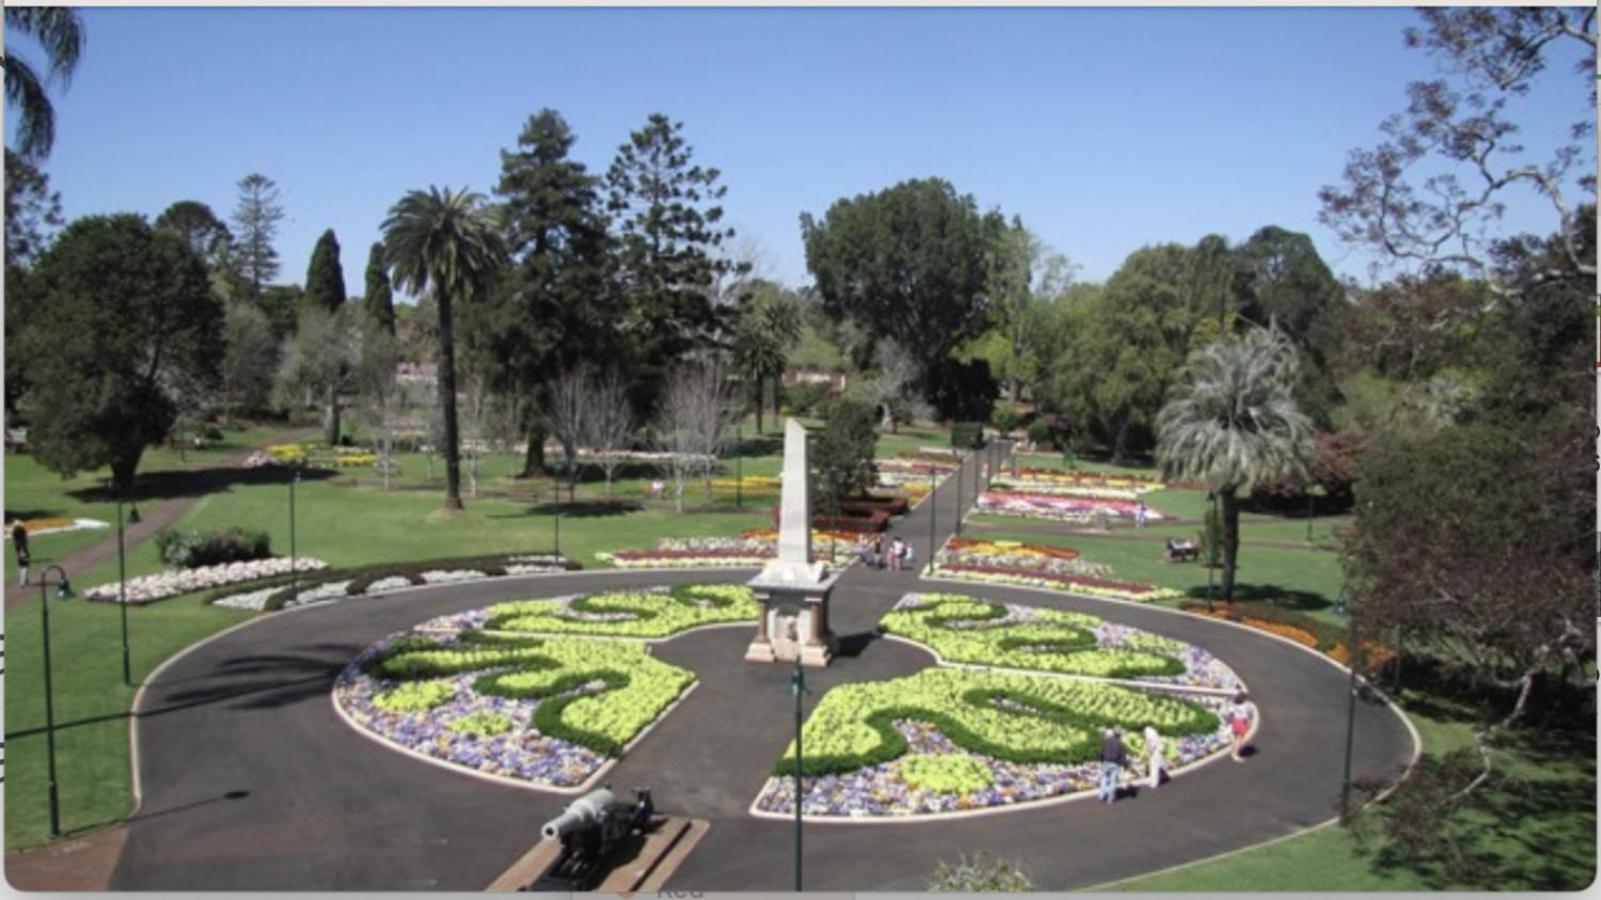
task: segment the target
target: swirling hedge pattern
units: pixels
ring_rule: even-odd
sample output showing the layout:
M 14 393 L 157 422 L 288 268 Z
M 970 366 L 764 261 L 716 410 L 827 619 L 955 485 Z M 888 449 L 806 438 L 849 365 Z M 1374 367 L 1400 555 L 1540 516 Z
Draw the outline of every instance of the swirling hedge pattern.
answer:
M 535 636 L 503 630 L 508 621 L 531 618 L 528 612 L 496 614 L 492 608 L 431 620 L 370 647 L 342 672 L 334 687 L 335 704 L 355 725 L 405 749 L 470 769 L 552 787 L 569 787 L 583 783 L 650 725 L 695 682 L 693 673 L 651 657 L 644 641 Z M 591 623 L 599 631 L 665 622 L 678 631 L 688 620 L 681 610 L 712 610 L 727 616 L 741 598 L 716 593 L 698 598 L 691 592 L 634 594 L 627 611 L 619 604 L 604 614 L 621 618 Z M 487 629 L 491 621 L 503 628 Z
M 1098 677 L 1171 681 L 1210 687 L 1230 687 L 1238 681 L 1206 653 L 1183 643 L 1121 626 L 1113 626 L 1094 616 L 1042 608 L 992 602 L 955 594 L 908 594 L 879 623 L 884 632 L 924 644 L 949 662 Z
M 575 634 L 650 639 L 659 638 L 704 625 L 757 620 L 758 606 L 750 589 L 741 585 L 680 585 L 664 590 L 603 593 L 566 598 L 514 601 L 490 606 L 484 628 L 489 631 L 537 634 Z
M 803 727 L 802 773 L 814 775 L 842 772 L 895 760 L 908 752 L 907 739 L 893 726 L 897 721 L 914 720 L 936 725 L 957 747 L 1012 763 L 1081 763 L 1097 758 L 1103 728 L 1118 727 L 1132 732 L 1152 723 L 1161 733 L 1175 737 L 1216 731 L 1221 725 L 1216 715 L 1194 701 L 1122 687 L 1070 679 L 946 669 L 940 668 L 889 681 L 840 685 L 827 692 Z M 794 772 L 794 745 L 792 741 L 773 773 L 782 775 Z

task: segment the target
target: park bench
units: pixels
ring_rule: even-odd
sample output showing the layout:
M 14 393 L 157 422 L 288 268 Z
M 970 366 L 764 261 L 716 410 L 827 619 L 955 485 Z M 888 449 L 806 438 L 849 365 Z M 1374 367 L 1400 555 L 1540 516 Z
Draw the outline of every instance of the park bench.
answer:
M 1171 563 L 1197 560 L 1201 549 L 1198 542 L 1185 541 L 1169 538 L 1166 545 L 1166 561 Z

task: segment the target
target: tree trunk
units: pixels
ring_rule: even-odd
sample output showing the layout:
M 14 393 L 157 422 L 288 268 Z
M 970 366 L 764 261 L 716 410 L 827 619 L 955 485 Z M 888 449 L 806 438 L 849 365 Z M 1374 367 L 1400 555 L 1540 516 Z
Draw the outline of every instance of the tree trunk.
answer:
M 759 436 L 763 431 L 763 421 L 762 417 L 764 400 L 762 388 L 763 388 L 763 380 L 762 376 L 758 374 L 755 379 L 755 424 L 756 432 Z
M 1113 447 L 1112 462 L 1117 465 L 1125 464 L 1128 437 L 1130 429 L 1130 416 L 1125 412 L 1119 416 Z
M 543 424 L 530 424 L 528 432 L 528 443 L 523 471 L 519 477 L 524 478 L 531 478 L 541 476 L 547 473 L 544 449 L 547 432 Z
M 112 474 L 112 489 L 118 496 L 127 497 L 134 484 L 138 465 L 143 453 L 143 447 L 136 447 L 128 450 L 113 460 L 111 464 Z
M 464 510 L 460 492 L 459 437 L 456 404 L 456 388 L 452 310 L 451 298 L 448 293 L 440 290 L 437 294 L 439 323 L 438 334 L 438 386 L 443 424 L 446 471 L 446 494 L 444 508 L 448 510 Z
M 780 392 L 782 384 L 782 377 L 781 375 L 772 379 L 772 411 L 775 428 L 781 429 Z
M 1227 602 L 1234 599 L 1235 580 L 1239 539 L 1239 503 L 1233 487 L 1219 492 L 1221 506 L 1223 533 L 1223 572 L 1221 582 L 1221 595 Z
M 325 440 L 330 447 L 338 446 L 341 430 L 340 410 L 337 387 L 330 387 L 328 391 L 325 418 Z

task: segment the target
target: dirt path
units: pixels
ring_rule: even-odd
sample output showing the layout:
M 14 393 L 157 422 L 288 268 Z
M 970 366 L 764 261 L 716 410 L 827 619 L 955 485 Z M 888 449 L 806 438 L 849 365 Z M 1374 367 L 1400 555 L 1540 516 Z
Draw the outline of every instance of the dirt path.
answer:
M 138 503 L 141 521 L 124 527 L 124 543 L 130 548 L 180 520 L 199 499 L 201 495 L 157 499 Z M 88 571 L 117 558 L 117 544 L 114 522 L 105 539 L 59 557 L 36 553 L 33 568 L 36 572 L 51 564 L 61 566 L 71 577 Z M 207 470 L 239 467 L 253 453 L 268 445 L 298 441 L 317 432 L 315 428 L 300 428 L 275 434 L 270 439 L 220 463 L 212 462 L 186 464 L 175 471 L 204 474 Z M 5 594 L 5 608 L 8 612 L 40 596 L 37 581 L 33 579 L 25 589 L 8 582 Z

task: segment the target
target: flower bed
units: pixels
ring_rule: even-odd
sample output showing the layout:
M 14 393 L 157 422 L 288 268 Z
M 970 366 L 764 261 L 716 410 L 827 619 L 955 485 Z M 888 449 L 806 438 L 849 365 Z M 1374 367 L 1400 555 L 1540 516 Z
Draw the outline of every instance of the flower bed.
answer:
M 393 563 L 325 572 L 314 578 L 292 580 L 286 576 L 272 579 L 247 591 L 218 591 L 211 594 L 205 602 L 221 606 L 258 611 L 280 609 L 383 593 L 412 586 L 479 580 L 488 578 L 566 572 L 581 568 L 577 563 L 549 554 L 517 555 Z
M 966 540 L 953 537 L 941 550 L 924 574 L 929 577 L 944 577 L 980 582 L 1044 588 L 1142 602 L 1180 596 L 1180 591 L 1110 578 L 1110 566 L 1086 562 L 1072 549 L 1005 541 Z
M 1136 501 L 1078 494 L 1053 494 L 1033 492 L 991 490 L 980 494 L 977 503 L 977 511 L 996 515 L 1078 522 L 1088 522 L 1102 515 L 1131 519 L 1135 517 Z M 1146 515 L 1147 521 L 1163 521 L 1167 516 L 1147 507 Z
M 103 521 L 86 518 L 65 518 L 54 517 L 24 520 L 20 523 L 30 538 L 51 534 L 85 530 L 93 530 L 109 528 L 109 524 Z M 18 523 L 13 521 L 4 525 L 4 540 L 11 541 L 11 532 Z
M 776 556 L 777 531 L 756 529 L 746 531 L 735 537 L 660 538 L 650 550 L 626 550 L 596 553 L 596 558 L 619 568 L 760 568 Z M 856 559 L 850 553 L 859 535 L 851 533 L 814 529 L 812 536 L 813 560 L 828 560 L 833 566 L 847 565 Z
M 879 624 L 888 633 L 921 643 L 940 655 L 946 662 L 1010 668 L 1062 674 L 1131 679 L 1229 691 L 1241 684 L 1232 670 L 1203 649 L 1082 614 L 976 599 L 961 594 L 907 594 Z
M 581 786 L 662 715 L 694 682 L 694 674 L 651 657 L 641 642 L 568 639 L 508 638 L 480 630 L 473 623 L 485 621 L 487 610 L 428 621 L 410 631 L 392 635 L 364 652 L 341 673 L 334 687 L 334 702 L 353 724 L 396 746 L 448 764 L 545 787 L 563 789 Z
M 825 693 L 805 725 L 801 808 L 804 815 L 845 818 L 913 816 L 1016 804 L 1090 790 L 1098 779 L 1101 728 L 1122 727 L 1131 758 L 1144 750 L 1138 730 L 1149 722 L 1166 737 L 1169 767 L 1178 767 L 1219 752 L 1229 745 L 1228 729 L 1218 713 L 1227 698 L 1208 696 L 1178 696 L 1063 677 L 932 669 L 908 677 L 883 682 L 844 684 Z M 756 811 L 788 816 L 795 810 L 793 742 L 756 799 Z M 1139 777 L 1133 770 L 1124 770 L 1124 783 Z
M 144 604 L 209 588 L 252 581 L 287 574 L 292 570 L 290 558 L 280 557 L 268 559 L 239 562 L 189 569 L 166 571 L 158 574 L 126 579 L 126 601 L 131 604 Z M 87 589 L 84 596 L 88 601 L 120 602 L 119 583 L 114 582 Z M 317 559 L 302 557 L 295 561 L 294 571 L 312 572 L 328 568 L 327 564 Z
M 1161 489 L 1165 486 L 1160 480 L 1134 476 L 1030 467 L 1018 468 L 1015 477 L 1008 474 L 1007 478 L 1032 485 L 1054 485 L 1083 488 L 1095 488 L 1126 491 L 1135 494 L 1139 494 Z
M 659 638 L 704 625 L 757 620 L 758 608 L 750 589 L 742 585 L 679 585 L 668 589 L 593 594 L 574 597 L 507 602 L 489 607 L 484 631 L 535 634 L 569 634 L 637 638 Z

